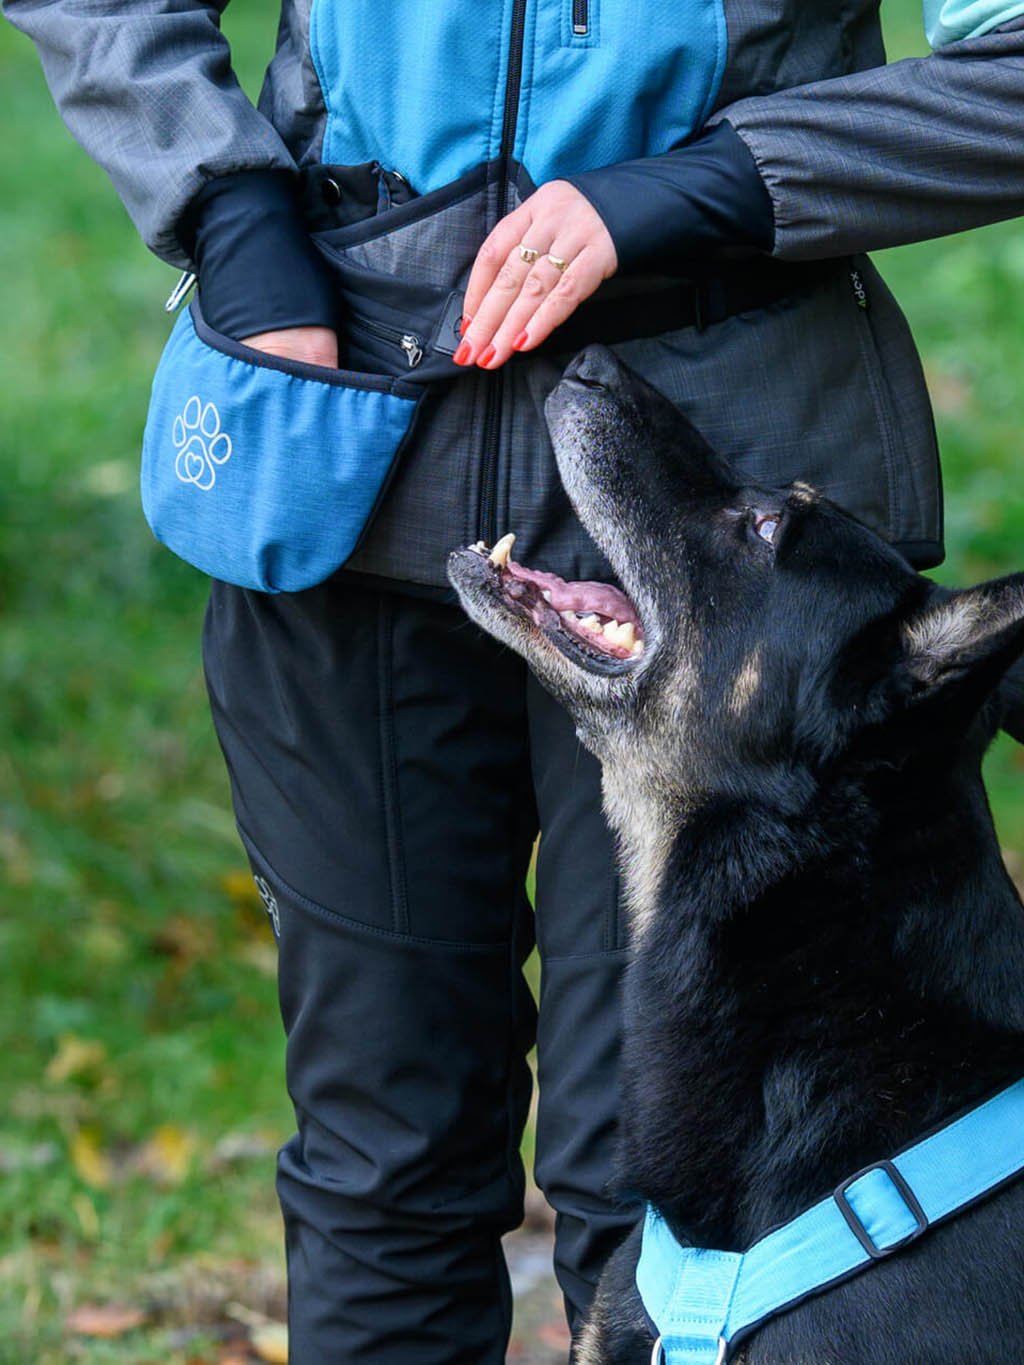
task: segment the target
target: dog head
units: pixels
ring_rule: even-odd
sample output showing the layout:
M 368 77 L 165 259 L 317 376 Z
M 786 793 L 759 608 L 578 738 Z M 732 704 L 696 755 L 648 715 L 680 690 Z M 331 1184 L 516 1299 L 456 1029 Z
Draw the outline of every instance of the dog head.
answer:
M 448 571 L 466 610 L 478 623 L 519 652 L 574 717 L 580 737 L 623 784 L 643 783 L 684 804 L 708 790 L 750 796 L 749 785 L 777 784 L 779 800 L 798 802 L 812 790 L 815 775 L 847 754 L 864 763 L 877 751 L 889 764 L 916 747 L 967 734 L 979 709 L 1024 645 L 1024 574 L 953 594 L 919 575 L 870 529 L 804 484 L 778 489 L 743 486 L 680 411 L 604 348 L 593 346 L 577 357 L 547 401 L 546 414 L 563 482 L 582 522 L 608 557 L 625 591 L 606 585 L 570 584 L 510 561 L 507 537 L 492 555 L 484 545 L 453 552 Z

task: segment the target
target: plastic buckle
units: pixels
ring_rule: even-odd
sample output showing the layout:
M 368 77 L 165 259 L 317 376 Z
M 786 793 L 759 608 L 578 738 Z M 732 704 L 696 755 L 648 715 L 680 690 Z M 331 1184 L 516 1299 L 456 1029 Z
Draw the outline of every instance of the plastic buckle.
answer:
M 651 1356 L 650 1365 L 666 1365 L 666 1358 L 662 1338 L 660 1335 L 654 1343 Z M 724 1365 L 727 1357 L 728 1343 L 724 1337 L 719 1339 L 716 1357 L 715 1365 Z
M 929 1226 L 929 1221 L 921 1205 L 907 1181 L 891 1161 L 883 1160 L 866 1167 L 842 1183 L 834 1192 L 833 1197 L 844 1219 L 862 1247 L 872 1260 L 880 1260 L 901 1249 L 921 1235 Z M 888 1177 L 917 1223 L 914 1230 L 898 1241 L 884 1248 L 879 1248 L 872 1239 L 858 1216 L 848 1201 L 846 1192 L 861 1179 L 875 1170 L 880 1170 Z

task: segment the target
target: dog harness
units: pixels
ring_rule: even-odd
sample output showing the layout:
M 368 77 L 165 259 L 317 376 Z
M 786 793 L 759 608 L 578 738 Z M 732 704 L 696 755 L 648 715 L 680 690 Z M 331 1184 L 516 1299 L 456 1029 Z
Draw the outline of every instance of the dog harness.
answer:
M 843 1182 L 834 1193 L 757 1241 L 744 1254 L 681 1246 L 655 1208 L 648 1206 L 636 1281 L 646 1311 L 659 1334 L 651 1365 L 725 1365 L 739 1344 L 765 1320 L 842 1281 L 913 1242 L 933 1224 L 957 1214 L 1020 1174 L 1024 1167 L 1024 1079 L 887 1160 L 870 1165 Z

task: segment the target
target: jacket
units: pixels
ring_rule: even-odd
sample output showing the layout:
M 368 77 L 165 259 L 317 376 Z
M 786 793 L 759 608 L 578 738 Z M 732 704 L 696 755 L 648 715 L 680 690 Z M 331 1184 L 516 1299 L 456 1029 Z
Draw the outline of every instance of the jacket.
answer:
M 517 530 L 520 558 L 572 578 L 607 576 L 604 560 L 573 517 L 558 480 L 543 421 L 542 402 L 579 340 L 612 340 L 622 357 L 673 398 L 750 483 L 811 482 L 865 519 L 922 567 L 942 558 L 941 491 L 932 419 L 918 357 L 901 313 L 864 253 L 1024 213 L 1024 0 L 925 0 L 933 56 L 886 65 L 874 0 L 483 0 L 432 7 L 419 0 L 284 0 L 277 47 L 256 110 L 236 85 L 218 22 L 220 0 L 5 0 L 6 14 L 37 42 L 54 96 L 72 132 L 106 168 L 149 246 L 174 266 L 193 265 L 196 205 L 218 188 L 274 173 L 295 186 L 295 218 L 328 267 L 348 368 L 366 373 L 415 413 L 376 462 L 381 467 L 348 570 L 440 587 L 451 547 Z M 456 373 L 448 362 L 460 294 L 479 243 L 496 220 L 547 179 L 571 177 L 604 213 L 627 270 L 607 284 L 609 309 L 495 372 Z M 720 233 L 712 255 L 693 253 L 672 212 L 676 158 L 718 129 L 729 135 L 728 157 L 745 156 L 772 221 L 766 242 Z M 674 304 L 691 287 L 697 300 L 751 270 L 780 282 L 707 316 Z M 749 185 L 734 205 L 737 223 L 751 202 Z M 425 326 L 402 329 L 405 308 Z

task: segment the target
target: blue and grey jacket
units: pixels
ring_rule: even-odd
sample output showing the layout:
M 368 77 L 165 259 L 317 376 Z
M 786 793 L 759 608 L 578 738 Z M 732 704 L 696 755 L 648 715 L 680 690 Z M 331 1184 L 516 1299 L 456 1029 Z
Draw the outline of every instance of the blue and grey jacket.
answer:
M 523 558 L 574 578 L 608 573 L 565 501 L 546 437 L 541 406 L 567 353 L 585 339 L 605 340 L 679 404 L 753 483 L 808 479 L 867 520 L 921 565 L 941 558 L 941 501 L 932 420 L 916 353 L 899 310 L 863 253 L 1024 213 L 1024 0 L 924 0 L 933 56 L 885 65 L 875 0 L 493 0 L 430 6 L 421 0 L 287 0 L 258 110 L 234 81 L 217 0 L 5 0 L 6 14 L 37 42 L 53 93 L 72 132 L 107 170 L 150 248 L 174 266 L 199 266 L 199 301 L 175 328 L 166 369 L 180 378 L 152 438 L 182 488 L 215 509 L 211 534 L 251 512 L 245 473 L 285 459 L 287 476 L 313 502 L 345 446 L 345 498 L 306 526 L 312 546 L 297 579 L 281 573 L 274 546 L 282 537 L 276 500 L 258 509 L 262 586 L 292 587 L 345 561 L 352 570 L 440 586 L 448 548 L 515 528 Z M 493 373 L 463 373 L 451 364 L 461 293 L 477 248 L 493 224 L 543 181 L 570 177 L 603 213 L 623 269 L 550 345 Z M 265 328 L 317 322 L 339 327 L 345 375 L 268 362 L 232 339 Z

